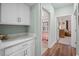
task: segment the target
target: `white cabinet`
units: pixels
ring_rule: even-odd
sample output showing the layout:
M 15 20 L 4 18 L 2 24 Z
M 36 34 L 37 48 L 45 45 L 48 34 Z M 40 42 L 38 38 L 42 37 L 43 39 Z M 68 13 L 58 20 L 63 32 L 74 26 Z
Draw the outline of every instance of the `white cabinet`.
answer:
M 10 55 L 17 51 L 22 49 L 24 44 L 20 43 L 22 44 L 15 45 L 8 48 L 5 48 L 5 55 Z
M 0 56 L 4 56 L 5 54 L 5 53 L 4 49 L 1 49 L 0 52 Z
M 8 56 L 25 56 L 24 53 L 24 51 L 21 51 L 17 53 L 14 53 L 11 55 Z
M 18 14 L 18 17 L 20 21 L 18 22 L 21 24 L 26 25 L 30 25 L 30 10 L 28 6 L 24 4 L 20 3 L 16 5 L 18 5 L 18 12 L 17 10 Z
M 6 56 L 34 56 L 35 54 L 35 49 L 34 51 L 35 47 L 34 40 L 30 40 L 28 41 L 27 41 L 20 43 L 16 45 L 11 46 L 4 49 L 0 50 L 0 56 L 4 55 L 3 56 L 5 55 Z
M 35 55 L 35 40 L 32 40 L 26 43 L 30 46 L 27 48 L 27 55 L 30 56 L 30 55 L 33 56 Z
M 32 51 L 31 47 L 33 46 L 30 46 L 27 50 L 27 54 L 28 56 L 32 56 L 33 54 L 32 55 Z
M 31 52 L 33 57 L 35 54 L 35 39 L 34 41 L 33 39 L 31 49 L 32 49 Z
M 33 48 L 35 47 L 31 46 L 27 49 L 27 56 L 34 56 L 34 49 Z
M 16 25 L 30 25 L 30 7 L 23 3 L 2 3 L 1 6 L 1 18 L 0 23 L 3 24 Z
M 16 13 L 17 7 L 15 3 L 14 4 L 10 3 L 4 3 L 2 4 L 1 5 L 1 22 L 0 23 L 3 24 L 17 24 L 18 23 L 17 20 L 18 22 L 17 17 L 17 11 Z

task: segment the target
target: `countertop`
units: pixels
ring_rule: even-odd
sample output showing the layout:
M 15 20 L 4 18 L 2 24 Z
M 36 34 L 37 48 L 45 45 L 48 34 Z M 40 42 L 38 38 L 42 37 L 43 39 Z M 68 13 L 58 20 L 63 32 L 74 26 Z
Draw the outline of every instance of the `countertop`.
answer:
M 6 40 L 1 41 L 0 45 L 0 49 L 6 48 L 12 46 L 12 45 L 16 45 L 16 44 L 20 43 L 31 40 L 35 38 L 35 34 L 31 33 L 27 34 L 23 34 L 19 35 L 15 36 L 17 35 L 13 36 L 13 38 L 10 38 Z M 12 35 L 11 34 L 11 36 L 12 36 Z

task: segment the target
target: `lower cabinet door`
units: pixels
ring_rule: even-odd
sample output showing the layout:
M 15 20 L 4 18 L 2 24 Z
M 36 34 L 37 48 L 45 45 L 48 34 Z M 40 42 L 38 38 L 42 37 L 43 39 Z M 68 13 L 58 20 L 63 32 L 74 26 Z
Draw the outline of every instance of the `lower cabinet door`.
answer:
M 4 49 L 0 50 L 0 56 L 4 56 L 5 54 Z
M 35 56 L 35 41 L 33 39 L 32 43 L 31 43 L 29 48 L 27 48 L 27 56 Z
M 24 51 L 24 56 L 29 56 L 27 54 L 27 50 Z
M 33 50 L 31 45 L 28 49 L 27 47 L 27 56 L 33 56 Z
M 31 56 L 31 48 L 30 46 L 27 50 L 27 56 Z

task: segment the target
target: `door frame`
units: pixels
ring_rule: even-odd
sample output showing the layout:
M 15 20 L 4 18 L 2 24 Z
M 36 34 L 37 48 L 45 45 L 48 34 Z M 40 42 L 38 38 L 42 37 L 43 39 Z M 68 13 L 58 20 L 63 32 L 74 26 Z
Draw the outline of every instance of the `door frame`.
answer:
M 72 44 L 71 45 L 72 47 L 76 48 L 76 39 L 77 39 L 77 19 L 76 20 L 74 14 L 72 15 L 72 20 L 75 20 L 75 21 L 72 21 L 72 25 L 73 25 L 73 22 L 75 22 L 74 26 L 71 27 L 73 28 L 72 33 L 73 35 L 72 35 L 72 42 L 71 42 Z M 74 28 L 75 27 L 75 29 Z M 73 32 L 75 32 L 73 33 Z M 75 33 L 75 35 L 74 34 Z M 74 36 L 74 37 L 73 37 Z M 75 39 L 75 40 L 74 40 Z
M 56 17 L 56 39 L 58 43 L 59 37 L 59 30 L 58 23 L 59 25 L 59 20 L 57 18 L 59 17 Z
M 74 39 L 72 38 L 73 36 L 72 37 L 73 33 L 72 27 L 73 29 L 72 24 L 73 26 L 72 20 L 74 20 L 74 17 L 72 16 L 75 16 L 70 14 L 71 18 L 71 42 L 70 46 L 74 47 L 73 46 L 72 41 Z M 57 16 L 56 19 L 56 24 L 57 22 L 56 27 L 56 33 L 58 33 L 56 36 L 57 41 L 58 43 L 59 37 L 59 32 L 58 29 L 59 31 L 58 24 L 58 19 L 57 18 L 62 16 Z M 62 15 L 65 16 L 69 16 L 67 15 Z M 76 25 L 76 22 L 75 23 Z M 75 34 L 75 36 L 76 36 L 76 35 Z M 76 37 L 75 38 L 76 40 Z
M 46 11 L 49 15 L 48 27 L 48 40 L 49 41 L 49 36 L 50 30 L 50 12 L 45 8 L 41 5 L 41 10 L 39 11 L 41 11 L 40 15 L 42 13 L 42 9 Z M 41 30 L 41 46 L 42 44 L 42 20 L 41 18 L 41 24 L 40 22 L 41 26 L 40 24 Z M 48 44 L 49 44 L 49 42 L 48 41 Z M 42 51 L 41 54 L 42 56 Z M 42 50 L 42 47 L 41 48 Z M 46 50 L 47 50 L 47 49 L 46 48 Z

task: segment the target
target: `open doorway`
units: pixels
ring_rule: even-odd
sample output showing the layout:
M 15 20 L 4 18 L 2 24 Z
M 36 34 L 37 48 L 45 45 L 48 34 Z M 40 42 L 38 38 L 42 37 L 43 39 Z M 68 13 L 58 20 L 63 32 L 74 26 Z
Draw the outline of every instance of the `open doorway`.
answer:
M 41 32 L 41 37 L 42 35 L 41 42 L 41 55 L 43 55 L 43 54 L 48 48 L 48 32 L 49 28 L 48 30 L 49 26 L 49 23 L 50 15 L 48 11 L 46 9 L 42 8 L 41 9 L 41 29 L 42 27 Z
M 59 30 L 58 29 L 59 34 L 59 36 L 58 34 L 59 38 L 58 43 L 61 43 L 67 45 L 71 45 L 71 15 L 66 15 L 68 16 L 63 16 L 57 17 L 58 22 L 58 26 Z

